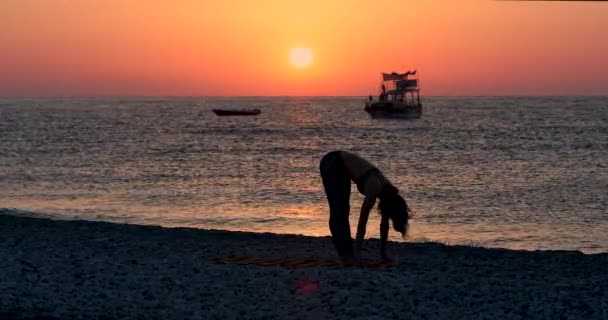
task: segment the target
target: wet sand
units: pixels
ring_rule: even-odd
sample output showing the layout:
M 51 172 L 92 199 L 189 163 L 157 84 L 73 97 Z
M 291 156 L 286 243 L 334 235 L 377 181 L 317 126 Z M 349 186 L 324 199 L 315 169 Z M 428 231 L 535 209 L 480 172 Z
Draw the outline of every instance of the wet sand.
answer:
M 519 251 L 423 243 L 391 243 L 391 251 L 399 261 L 398 266 L 382 269 L 323 267 L 298 268 L 210 263 L 211 259 L 234 255 L 276 258 L 335 258 L 329 237 L 318 238 L 290 235 L 261 234 L 180 228 L 168 228 L 81 221 L 61 221 L 13 216 L 11 210 L 0 210 L 0 319 L 560 319 L 608 319 L 608 254 L 587 255 L 572 251 Z M 379 242 L 373 239 L 366 242 L 365 256 L 371 259 L 377 256 Z

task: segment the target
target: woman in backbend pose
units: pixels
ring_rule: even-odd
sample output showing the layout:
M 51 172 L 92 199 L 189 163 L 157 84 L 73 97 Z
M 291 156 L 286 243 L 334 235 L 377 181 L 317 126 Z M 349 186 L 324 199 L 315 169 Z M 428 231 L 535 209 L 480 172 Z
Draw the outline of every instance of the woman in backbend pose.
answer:
M 356 154 L 344 151 L 332 151 L 325 155 L 320 162 L 320 170 L 324 188 L 328 199 L 330 211 L 329 225 L 332 236 L 332 240 L 341 258 L 345 263 L 350 264 L 358 262 L 360 258 L 360 253 L 366 230 L 366 226 L 370 212 L 378 197 L 379 201 L 378 209 L 381 215 L 380 231 L 381 245 L 381 258 L 386 261 L 390 259 L 387 253 L 386 246 L 388 238 L 389 224 L 389 218 L 392 222 L 393 228 L 405 236 L 408 227 L 409 209 L 406 202 L 389 180 L 385 178 L 380 170 L 369 162 Z M 359 192 L 363 194 L 365 198 L 361 207 L 354 249 L 353 248 L 349 222 L 351 180 L 356 184 Z

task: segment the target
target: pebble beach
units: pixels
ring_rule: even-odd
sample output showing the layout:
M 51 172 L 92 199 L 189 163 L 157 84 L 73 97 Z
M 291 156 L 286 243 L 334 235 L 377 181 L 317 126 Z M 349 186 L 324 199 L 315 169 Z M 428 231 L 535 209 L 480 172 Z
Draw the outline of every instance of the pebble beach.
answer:
M 305 258 L 332 259 L 335 255 L 330 237 L 317 237 L 117 224 L 104 222 L 51 220 L 16 216 L 11 210 L 3 209 L 0 214 L 0 319 L 604 319 L 608 318 L 608 254 L 584 254 L 577 251 L 520 251 L 464 246 L 451 246 L 434 243 L 390 243 L 390 249 L 397 262 L 395 266 L 379 269 L 347 267 L 318 267 L 294 268 L 275 266 L 216 264 L 211 260 L 233 255 L 279 258 Z M 364 258 L 377 258 L 379 240 L 366 240 Z

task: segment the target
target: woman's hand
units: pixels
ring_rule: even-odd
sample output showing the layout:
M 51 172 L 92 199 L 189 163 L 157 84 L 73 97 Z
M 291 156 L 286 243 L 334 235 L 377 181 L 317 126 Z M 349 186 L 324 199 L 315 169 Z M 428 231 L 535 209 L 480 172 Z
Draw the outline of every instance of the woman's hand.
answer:
M 363 243 L 359 241 L 355 241 L 355 243 L 353 251 L 353 257 L 360 261 L 361 258 L 362 244 Z

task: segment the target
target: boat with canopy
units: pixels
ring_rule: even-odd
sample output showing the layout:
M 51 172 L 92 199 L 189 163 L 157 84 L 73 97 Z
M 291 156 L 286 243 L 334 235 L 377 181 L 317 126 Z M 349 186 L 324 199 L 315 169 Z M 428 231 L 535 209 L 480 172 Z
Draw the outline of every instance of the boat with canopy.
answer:
M 422 114 L 422 104 L 420 100 L 420 95 L 419 80 L 417 76 L 417 70 L 401 73 L 382 73 L 381 91 L 378 95 L 377 99 L 370 95 L 364 109 L 373 118 L 402 118 L 411 119 L 420 118 Z

